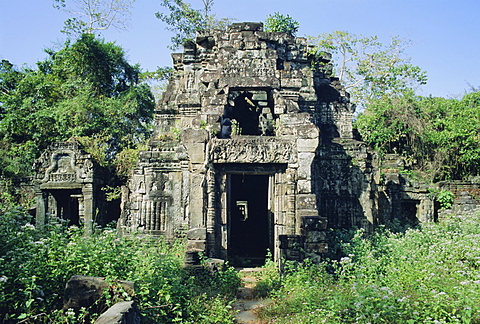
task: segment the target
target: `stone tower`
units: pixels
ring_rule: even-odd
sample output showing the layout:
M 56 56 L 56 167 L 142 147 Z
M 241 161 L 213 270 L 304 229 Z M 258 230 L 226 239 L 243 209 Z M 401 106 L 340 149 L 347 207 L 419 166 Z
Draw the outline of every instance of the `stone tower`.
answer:
M 264 32 L 262 23 L 235 23 L 227 31 L 211 30 L 198 34 L 195 41 L 185 44 L 183 53 L 173 55 L 174 70 L 164 95 L 156 110 L 155 131 L 148 150 L 142 152 L 131 179 L 123 192 L 120 225 L 126 230 L 169 236 L 187 235 L 189 250 L 205 252 L 208 256 L 240 263 L 245 260 L 253 263 L 262 262 L 269 249 L 276 258 L 300 259 L 306 257 L 317 258 L 326 250 L 325 233 L 327 226 L 341 227 L 374 222 L 371 157 L 364 144 L 353 139 L 352 122 L 354 107 L 341 84 L 333 77 L 329 55 L 319 56 L 307 44 L 306 39 L 293 37 L 287 34 Z

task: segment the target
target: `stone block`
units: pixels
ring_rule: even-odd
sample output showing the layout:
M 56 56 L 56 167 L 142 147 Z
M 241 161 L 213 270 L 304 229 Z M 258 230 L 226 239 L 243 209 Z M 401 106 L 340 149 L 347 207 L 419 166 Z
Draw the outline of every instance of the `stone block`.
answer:
M 134 301 L 123 301 L 115 304 L 111 307 L 97 319 L 94 323 L 97 324 L 141 324 L 141 316 L 138 310 Z
M 204 179 L 204 175 L 200 173 L 192 173 L 190 180 L 190 199 L 189 203 L 190 217 L 190 226 L 193 228 L 200 228 L 205 226 L 204 221 L 203 213 L 204 207 L 204 193 L 203 189 Z
M 187 239 L 192 240 L 206 240 L 207 236 L 206 228 L 193 228 L 187 231 Z
M 282 125 L 302 126 L 302 125 L 309 124 L 311 116 L 307 113 L 291 113 L 289 114 L 285 114 L 280 116 L 280 120 Z
M 301 261 L 305 258 L 303 250 L 299 249 L 283 249 L 281 250 L 280 251 L 280 258 L 284 260 L 291 261 Z
M 183 130 L 181 135 L 183 143 L 204 143 L 207 141 L 208 137 L 208 133 L 206 130 L 202 129 L 196 129 L 188 128 Z
M 304 216 L 306 217 L 302 217 L 302 227 L 304 231 L 321 231 L 326 229 L 327 227 L 327 218 L 325 217 L 311 216 Z
M 92 307 L 91 311 L 99 313 L 103 310 L 105 305 L 104 292 L 112 289 L 111 282 L 108 282 L 101 277 L 96 277 L 77 275 L 73 275 L 67 283 L 65 289 L 64 305 L 62 309 L 67 309 L 71 308 L 77 311 L 83 307 L 87 308 Z M 134 286 L 133 282 L 129 281 L 116 280 L 115 284 L 121 286 L 129 296 L 134 296 Z M 122 299 L 122 295 L 118 294 L 118 298 Z M 111 292 L 115 294 L 116 290 Z
M 310 243 L 324 243 L 326 240 L 326 232 L 322 230 L 323 231 L 307 231 L 304 233 L 305 237 L 305 242 Z
M 303 241 L 304 239 L 302 235 L 279 235 L 280 247 L 280 249 L 297 249 L 302 247 L 303 245 Z
M 306 139 L 299 138 L 298 140 L 297 138 L 297 150 L 300 152 L 314 152 L 316 151 L 319 144 L 319 142 L 318 138 L 314 138 Z
M 328 244 L 326 243 L 305 243 L 305 248 L 306 252 L 319 253 L 327 253 L 328 251 Z
M 315 139 L 319 141 L 319 130 L 315 125 L 311 124 L 307 124 L 302 126 L 297 127 L 297 134 L 299 138 L 308 139 Z M 318 146 L 319 142 L 317 145 Z
M 298 78 L 282 78 L 281 81 L 281 87 L 292 88 L 300 89 L 302 86 L 302 79 Z
M 299 153 L 298 154 L 298 178 L 301 179 L 309 179 L 311 178 L 312 168 L 312 163 L 315 156 L 315 153 L 305 152 L 301 152 Z
M 264 107 L 268 106 L 268 102 L 266 101 L 259 101 L 258 104 L 260 107 Z
M 194 249 L 190 249 L 185 252 L 185 257 L 184 261 L 185 265 L 190 266 L 192 266 L 199 265 L 201 261 L 201 258 L 203 254 L 204 250 Z
M 307 209 L 316 210 L 316 195 L 314 194 L 300 194 L 298 195 L 297 196 L 297 208 L 298 210 L 303 209 Z
M 185 146 L 187 150 L 191 163 L 200 163 L 198 164 L 204 163 L 205 159 L 205 144 L 203 143 L 185 143 Z
M 298 103 L 292 100 L 286 100 L 285 102 L 288 114 L 289 113 L 295 113 L 300 111 L 300 108 Z
M 198 250 L 205 251 L 206 249 L 206 241 L 204 240 L 188 240 L 186 246 L 187 250 Z
M 204 108 L 204 110 L 205 114 L 212 115 L 222 115 L 224 110 L 224 104 L 222 105 L 209 105 Z
M 312 185 L 310 180 L 298 180 L 297 183 L 297 189 L 298 193 L 303 194 L 307 194 L 312 192 Z
M 304 216 L 311 217 L 318 217 L 318 210 L 316 209 L 300 209 L 297 211 L 297 215 L 300 217 L 306 217 Z
M 268 100 L 268 96 L 267 93 L 262 91 L 262 92 L 253 93 L 252 98 L 252 100 L 259 101 L 266 101 Z

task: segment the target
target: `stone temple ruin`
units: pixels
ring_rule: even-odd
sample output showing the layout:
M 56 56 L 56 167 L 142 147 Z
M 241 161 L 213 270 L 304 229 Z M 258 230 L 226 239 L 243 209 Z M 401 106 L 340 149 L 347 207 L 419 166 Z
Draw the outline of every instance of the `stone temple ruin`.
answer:
M 157 107 L 154 134 L 148 151 L 143 151 L 122 199 L 121 227 L 131 230 L 140 230 L 151 234 L 173 236 L 185 233 L 188 239 L 188 250 L 205 251 L 210 257 L 232 260 L 263 261 L 268 249 L 277 257 L 302 258 L 303 250 L 313 258 L 326 250 L 325 231 L 327 223 L 335 226 L 363 222 L 370 207 L 368 154 L 364 145 L 352 139 L 352 120 L 354 109 L 347 94 L 337 80 L 331 77 L 332 69 L 328 56 L 320 57 L 310 54 L 306 39 L 293 37 L 284 33 L 266 33 L 261 23 L 238 23 L 230 26 L 228 31 L 211 31 L 198 34 L 196 40 L 186 44 L 183 54 L 173 54 L 174 71 L 163 98 Z M 353 167 L 347 149 L 362 155 L 357 167 Z M 333 141 L 346 141 L 348 149 L 335 145 Z M 345 176 L 356 179 L 345 183 Z M 363 179 L 354 176 L 361 172 Z
M 76 142 L 58 142 L 52 144 L 37 161 L 34 167 L 36 175 L 33 181 L 33 190 L 35 195 L 37 224 L 46 223 L 46 214 L 66 220 L 70 225 L 91 224 L 95 222 L 100 225 L 104 225 L 118 218 L 119 210 L 115 203 L 107 202 L 104 193 L 101 189 L 106 183 L 106 172 L 93 160 L 91 156 L 82 150 Z M 90 225 L 85 227 L 89 229 Z
M 183 53 L 173 55 L 174 70 L 164 95 L 156 110 L 155 130 L 147 151 L 143 151 L 127 185 L 123 188 L 118 226 L 123 230 L 170 237 L 187 236 L 187 250 L 239 264 L 244 261 L 261 264 L 270 250 L 275 259 L 284 258 L 298 260 L 308 257 L 316 260 L 326 251 L 325 232 L 327 228 L 349 228 L 356 226 L 370 230 L 378 223 L 396 218 L 418 221 L 433 221 L 437 217 L 435 205 L 426 186 L 408 182 L 400 176 L 401 162 L 393 156 L 386 160 L 381 174 L 377 158 L 364 143 L 353 138 L 352 121 L 355 108 L 341 84 L 333 77 L 329 54 L 319 56 L 307 44 L 306 39 L 293 37 L 287 34 L 264 32 L 262 23 L 235 23 L 225 31 L 212 30 L 199 33 L 194 41 L 185 44 Z M 56 214 L 69 213 L 73 222 L 92 220 L 96 210 L 102 210 L 100 191 L 101 177 L 95 177 L 93 162 L 76 148 L 57 144 L 39 162 L 35 184 L 37 200 L 37 218 L 41 221 L 48 209 Z M 105 221 L 113 217 L 100 213 Z

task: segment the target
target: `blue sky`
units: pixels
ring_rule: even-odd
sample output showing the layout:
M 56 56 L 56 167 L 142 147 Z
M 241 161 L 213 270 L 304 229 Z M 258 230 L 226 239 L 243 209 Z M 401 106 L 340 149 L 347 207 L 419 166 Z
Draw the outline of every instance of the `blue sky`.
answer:
M 459 97 L 472 86 L 480 87 L 480 0 L 275 0 L 215 0 L 212 11 L 219 17 L 228 17 L 243 21 L 264 21 L 267 15 L 277 12 L 288 14 L 300 23 L 299 36 L 319 34 L 339 30 L 366 36 L 378 35 L 386 43 L 392 36 L 399 35 L 413 41 L 414 46 L 407 48 L 407 54 L 412 58 L 412 62 L 428 72 L 428 84 L 422 88 L 419 94 L 446 97 Z M 46 58 L 43 48 L 58 48 L 66 38 L 60 32 L 67 14 L 52 8 L 52 0 L 0 0 L 0 59 L 6 59 L 17 65 L 26 64 L 33 67 L 35 62 Z M 163 10 L 159 0 L 137 0 L 132 11 L 131 27 L 126 31 L 109 30 L 102 35 L 108 41 L 114 41 L 125 49 L 131 63 L 139 63 L 143 69 L 153 70 L 158 66 L 171 66 L 169 45 L 171 34 L 164 29 L 165 25 L 154 16 L 155 12 Z M 196 8 L 202 8 L 202 0 L 189 1 Z

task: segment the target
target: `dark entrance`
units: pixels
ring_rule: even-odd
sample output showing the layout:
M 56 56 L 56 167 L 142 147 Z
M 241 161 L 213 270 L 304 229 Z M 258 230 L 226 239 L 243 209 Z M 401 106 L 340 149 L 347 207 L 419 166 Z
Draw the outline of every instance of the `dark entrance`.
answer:
M 229 208 L 230 212 L 229 241 L 229 259 L 232 264 L 236 266 L 256 266 L 264 264 L 266 255 L 268 249 L 272 250 L 273 245 L 272 238 L 272 221 L 268 206 L 269 175 L 230 174 L 230 191 Z
M 56 189 L 54 190 L 50 190 L 50 194 L 54 197 L 56 203 L 56 207 L 55 214 L 60 218 L 68 221 L 68 225 L 80 225 L 79 214 L 79 198 L 81 197 L 81 193 L 80 189 L 65 190 L 61 189 Z

